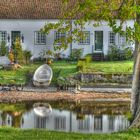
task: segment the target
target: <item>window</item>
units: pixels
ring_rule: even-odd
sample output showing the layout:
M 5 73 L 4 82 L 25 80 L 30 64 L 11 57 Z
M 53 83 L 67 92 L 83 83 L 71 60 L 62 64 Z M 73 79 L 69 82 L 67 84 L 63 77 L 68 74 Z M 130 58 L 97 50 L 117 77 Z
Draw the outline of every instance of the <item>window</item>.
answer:
M 109 121 L 108 128 L 109 131 L 114 131 L 115 127 L 115 117 L 113 116 L 108 116 L 108 123 Z
M 125 45 L 126 43 L 126 36 L 123 36 L 119 34 L 119 45 Z
M 113 32 L 109 32 L 109 44 L 111 45 L 115 45 L 115 33 Z
M 7 32 L 5 31 L 0 31 L 0 42 L 5 41 L 6 43 Z
M 46 43 L 46 35 L 38 31 L 36 31 L 35 34 L 35 44 L 40 45 L 45 45 Z
M 78 129 L 81 130 L 90 130 L 90 118 L 86 118 L 85 120 L 78 120 Z
M 56 31 L 55 34 L 55 38 L 56 44 L 61 44 L 63 38 L 64 40 L 66 37 L 66 33 L 64 32 L 60 32 Z
M 102 120 L 102 116 L 95 116 L 94 119 L 94 130 L 97 131 L 102 131 L 103 127 L 102 122 L 103 124 Z
M 46 125 L 47 117 L 40 117 L 36 115 L 35 114 L 34 123 L 35 128 L 46 128 Z
M 57 130 L 65 130 L 66 128 L 66 117 L 64 116 L 56 116 L 54 119 L 54 128 Z
M 90 32 L 88 31 L 84 31 L 83 33 L 83 37 L 81 37 L 79 41 L 79 45 L 89 45 L 90 43 Z

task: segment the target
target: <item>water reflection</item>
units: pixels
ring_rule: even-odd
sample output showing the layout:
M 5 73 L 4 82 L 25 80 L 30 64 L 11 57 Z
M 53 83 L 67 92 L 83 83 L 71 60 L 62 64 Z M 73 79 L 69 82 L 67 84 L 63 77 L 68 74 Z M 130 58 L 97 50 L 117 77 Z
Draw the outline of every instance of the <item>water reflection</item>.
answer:
M 103 116 L 94 116 L 94 129 L 96 132 L 100 131 L 98 132 L 102 131 L 103 127 Z
M 34 128 L 46 128 L 46 121 L 47 117 L 40 117 L 35 115 L 34 120 Z
M 66 116 L 55 116 L 54 119 L 54 129 L 57 130 L 66 130 Z
M 1 111 L 0 114 L 0 125 L 3 126 L 10 126 L 19 127 L 23 129 L 40 128 L 52 130 L 69 132 L 73 132 L 92 133 L 108 133 L 123 130 L 129 127 L 130 123 L 124 116 L 125 115 L 115 114 L 117 115 L 100 114 L 96 115 L 92 114 L 88 114 L 81 112 L 80 114 L 79 112 L 77 113 L 72 111 L 66 110 L 52 109 L 52 113 L 46 116 L 41 117 L 41 116 L 36 115 L 33 109 L 29 109 L 31 110 L 20 112 L 9 112 Z

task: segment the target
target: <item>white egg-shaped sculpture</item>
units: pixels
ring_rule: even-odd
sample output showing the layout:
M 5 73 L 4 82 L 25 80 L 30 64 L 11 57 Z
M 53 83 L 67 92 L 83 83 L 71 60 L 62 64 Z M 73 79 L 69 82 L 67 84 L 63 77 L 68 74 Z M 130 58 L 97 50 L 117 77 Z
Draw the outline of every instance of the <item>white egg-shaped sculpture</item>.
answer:
M 53 74 L 51 67 L 46 64 L 42 65 L 35 71 L 33 78 L 33 85 L 36 86 L 49 86 L 51 82 Z
M 52 111 L 52 108 L 50 104 L 46 103 L 37 103 L 33 105 L 33 109 L 35 114 L 41 117 L 44 117 L 50 115 Z

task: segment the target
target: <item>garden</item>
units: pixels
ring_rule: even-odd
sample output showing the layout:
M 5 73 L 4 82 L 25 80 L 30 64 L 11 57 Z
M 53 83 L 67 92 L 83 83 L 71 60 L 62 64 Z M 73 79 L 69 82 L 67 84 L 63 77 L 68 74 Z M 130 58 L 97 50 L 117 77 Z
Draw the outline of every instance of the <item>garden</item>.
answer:
M 40 65 L 46 63 L 44 62 L 36 62 L 21 66 L 23 67 L 15 70 L 5 70 L 1 69 L 0 72 L 0 84 L 21 84 L 25 85 L 26 84 L 31 80 L 33 75 L 35 71 Z M 82 72 L 85 73 L 96 73 L 94 72 L 109 74 L 117 74 L 115 73 L 121 74 L 119 73 L 128 74 L 132 74 L 133 65 L 133 61 L 119 61 L 101 62 L 97 62 L 93 61 L 85 66 Z M 77 68 L 77 62 L 69 62 L 62 60 L 60 61 L 55 61 L 49 66 L 51 66 L 53 70 L 53 74 L 52 85 L 55 85 L 57 82 L 57 78 L 60 77 L 65 77 L 72 76 L 82 71 Z
M 1 42 L 0 47 L 0 56 L 6 56 L 10 59 L 11 67 L 1 67 L 0 74 L 0 84 L 3 85 L 11 84 L 18 85 L 28 85 L 31 81 L 32 83 L 32 78 L 35 71 L 40 65 L 47 63 L 50 65 L 53 71 L 53 77 L 51 85 L 54 86 L 58 85 L 62 86 L 69 85 L 74 85 L 78 83 L 82 85 L 87 85 L 87 83 L 91 85 L 93 85 L 93 83 L 104 83 L 108 82 L 113 83 L 117 82 L 118 83 L 126 83 L 127 80 L 132 78 L 133 60 L 132 62 L 133 51 L 132 49 L 128 47 L 128 48 L 121 49 L 116 46 L 111 46 L 108 51 L 108 55 L 104 57 L 104 61 L 94 61 L 92 57 L 93 57 L 94 54 L 89 54 L 82 58 L 83 54 L 83 53 L 81 49 L 73 49 L 72 51 L 72 55 L 68 58 L 63 58 L 61 54 L 57 55 L 54 56 L 56 57 L 51 58 L 44 56 L 44 58 L 37 59 L 30 61 L 30 59 L 32 55 L 30 51 L 26 50 L 22 50 L 21 42 L 20 41 L 18 37 L 15 41 L 13 49 L 12 47 L 8 53 L 7 48 L 5 42 Z M 87 81 L 89 75 L 90 73 L 90 77 L 94 77 L 89 81 Z M 51 52 L 47 52 L 47 53 L 49 57 Z M 125 79 L 123 81 L 119 80 L 121 79 Z M 82 76 L 84 77 L 86 78 L 82 78 Z

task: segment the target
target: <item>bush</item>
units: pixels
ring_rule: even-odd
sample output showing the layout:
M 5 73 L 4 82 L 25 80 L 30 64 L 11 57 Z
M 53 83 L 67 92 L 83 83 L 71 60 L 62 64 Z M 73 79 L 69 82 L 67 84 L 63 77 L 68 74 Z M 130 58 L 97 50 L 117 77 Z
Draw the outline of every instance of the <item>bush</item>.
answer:
M 84 59 L 82 60 L 78 60 L 77 66 L 78 70 L 79 70 L 83 71 L 85 66 L 86 66 L 86 60 Z
M 8 55 L 9 60 L 12 62 L 14 62 L 14 55 L 12 51 L 13 50 L 11 50 Z
M 130 47 L 120 48 L 115 45 L 111 45 L 113 46 L 109 46 L 108 55 L 108 59 L 112 61 L 113 60 L 128 60 L 132 59 L 133 55 L 133 49 Z
M 0 45 L 0 56 L 5 56 L 7 53 L 7 49 L 5 41 L 2 41 Z
M 72 49 L 72 53 L 71 58 L 73 60 L 77 60 L 81 58 L 83 54 L 83 49 Z
M 85 56 L 86 62 L 86 63 L 90 63 L 92 60 L 92 54 L 88 54 Z
M 21 44 L 20 38 L 16 38 L 15 42 L 14 43 L 14 47 L 13 45 L 14 49 L 13 47 L 14 51 L 14 53 L 15 59 L 14 57 L 15 61 L 18 61 L 18 63 L 23 63 L 23 60 L 24 56 Z
M 108 59 L 111 60 L 119 60 L 120 58 L 120 50 L 117 46 L 113 45 L 111 46 L 109 46 L 108 55 Z
M 31 52 L 32 51 L 26 50 L 23 51 L 25 61 L 26 65 L 28 63 L 32 55 Z
M 133 58 L 133 56 L 134 50 L 130 47 L 128 47 L 124 49 L 124 58 L 127 60 L 129 60 Z

